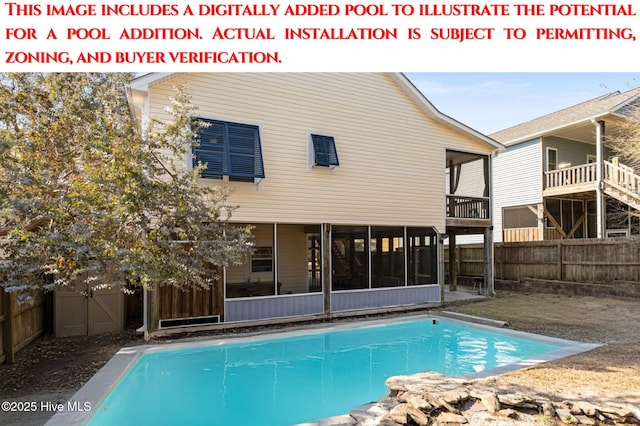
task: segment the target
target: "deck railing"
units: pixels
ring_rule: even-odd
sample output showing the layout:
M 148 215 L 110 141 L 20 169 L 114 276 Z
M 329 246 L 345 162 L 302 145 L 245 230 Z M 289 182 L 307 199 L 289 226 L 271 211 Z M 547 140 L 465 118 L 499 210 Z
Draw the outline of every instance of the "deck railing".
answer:
M 447 217 L 452 218 L 475 219 L 489 219 L 489 197 L 471 197 L 463 196 L 447 195 Z
M 590 163 L 572 167 L 549 171 L 545 172 L 545 189 L 549 189 L 571 185 L 591 183 L 596 183 L 596 163 Z
M 614 164 L 608 161 L 604 161 L 604 178 L 605 182 L 613 187 L 626 193 L 635 195 L 637 197 L 640 193 L 640 176 L 634 173 L 632 168 L 625 166 Z
M 583 184 L 596 183 L 596 162 L 582 165 L 545 172 L 545 189 L 557 188 Z M 640 195 L 640 176 L 634 173 L 632 168 L 619 164 L 615 164 L 608 161 L 603 161 L 603 181 L 607 184 L 625 193 L 637 196 Z

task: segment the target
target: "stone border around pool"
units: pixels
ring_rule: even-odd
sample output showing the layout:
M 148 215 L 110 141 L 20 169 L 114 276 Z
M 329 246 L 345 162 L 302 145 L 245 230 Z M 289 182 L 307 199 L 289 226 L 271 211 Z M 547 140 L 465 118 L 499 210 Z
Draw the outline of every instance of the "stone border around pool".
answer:
M 287 329 L 247 333 L 242 335 L 233 335 L 185 339 L 178 342 L 123 347 L 85 384 L 71 398 L 45 425 L 50 426 L 66 426 L 72 424 L 86 424 L 104 400 L 139 357 L 146 353 L 214 345 L 229 342 L 242 342 L 292 336 L 350 329 L 377 324 L 382 325 L 398 322 L 430 318 L 436 319 L 441 318 L 489 331 L 498 332 L 514 337 L 520 337 L 539 342 L 561 346 L 561 349 L 530 359 L 522 360 L 516 363 L 465 376 L 465 378 L 479 378 L 497 375 L 510 371 L 528 367 L 593 349 L 601 345 L 576 342 L 564 339 L 555 338 L 504 328 L 506 323 L 483 318 L 443 311 L 435 311 L 427 314 L 409 315 L 389 318 L 362 320 L 329 324 L 325 323 L 306 325 L 293 330 Z M 303 425 L 331 425 L 332 419 L 323 419 Z

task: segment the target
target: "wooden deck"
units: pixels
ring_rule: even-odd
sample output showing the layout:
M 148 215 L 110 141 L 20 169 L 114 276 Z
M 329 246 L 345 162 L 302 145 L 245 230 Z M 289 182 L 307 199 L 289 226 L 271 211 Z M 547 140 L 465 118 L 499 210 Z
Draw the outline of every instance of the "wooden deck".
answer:
M 481 228 L 491 226 L 490 205 L 490 199 L 487 197 L 474 197 L 451 195 L 447 195 L 446 223 L 448 227 L 471 228 Z
M 596 190 L 596 163 L 591 163 L 545 172 L 545 183 L 543 196 L 554 196 L 570 194 L 590 193 Z
M 597 183 L 596 163 L 590 163 L 572 167 L 545 172 L 543 197 L 570 195 L 574 198 L 593 198 Z M 632 168 L 604 160 L 603 164 L 602 179 L 605 185 L 605 189 L 610 188 L 610 195 L 626 203 L 631 199 L 640 201 L 640 176 L 636 174 Z

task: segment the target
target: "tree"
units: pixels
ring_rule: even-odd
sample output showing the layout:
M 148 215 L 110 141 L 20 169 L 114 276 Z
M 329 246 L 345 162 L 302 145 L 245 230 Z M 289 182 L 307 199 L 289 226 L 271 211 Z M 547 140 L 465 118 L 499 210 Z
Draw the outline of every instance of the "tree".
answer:
M 619 159 L 621 163 L 634 169 L 636 174 L 640 173 L 640 103 L 636 102 L 625 106 L 621 113 L 621 118 L 616 124 L 614 131 L 607 134 L 605 141 Z M 624 205 L 620 204 L 613 207 L 613 211 L 609 213 L 611 219 L 625 225 L 631 216 L 640 217 L 640 211 L 632 208 L 630 209 Z
M 1 285 L 8 291 L 16 291 L 26 298 L 32 289 L 69 286 L 78 281 L 88 283 L 94 288 L 129 283 L 147 288 L 162 285 L 209 287 L 217 278 L 214 268 L 236 264 L 248 249 L 249 228 L 230 225 L 229 220 L 234 208 L 228 205 L 228 194 L 224 190 L 198 185 L 200 169 L 186 170 L 183 159 L 196 140 L 198 124 L 191 118 L 195 110 L 184 88 L 178 88 L 168 107 L 171 117 L 168 123 L 153 122 L 141 130 L 127 102 L 126 87 L 132 76 L 127 74 L 86 74 L 82 73 L 32 74 L 0 74 L 0 269 Z
M 640 165 L 640 104 L 636 104 L 627 105 L 622 112 L 623 118 L 616 123 L 615 131 L 607 135 L 606 140 L 607 143 L 623 162 L 631 167 L 638 168 Z

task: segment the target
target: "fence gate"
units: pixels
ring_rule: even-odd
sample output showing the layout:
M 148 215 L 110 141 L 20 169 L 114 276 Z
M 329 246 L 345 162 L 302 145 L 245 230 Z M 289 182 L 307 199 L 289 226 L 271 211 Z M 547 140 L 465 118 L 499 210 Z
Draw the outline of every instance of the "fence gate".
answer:
M 55 332 L 56 337 L 91 335 L 109 332 L 116 332 L 124 329 L 124 294 L 117 288 L 92 291 L 83 283 L 77 283 L 74 290 L 56 290 L 54 298 L 54 310 Z

